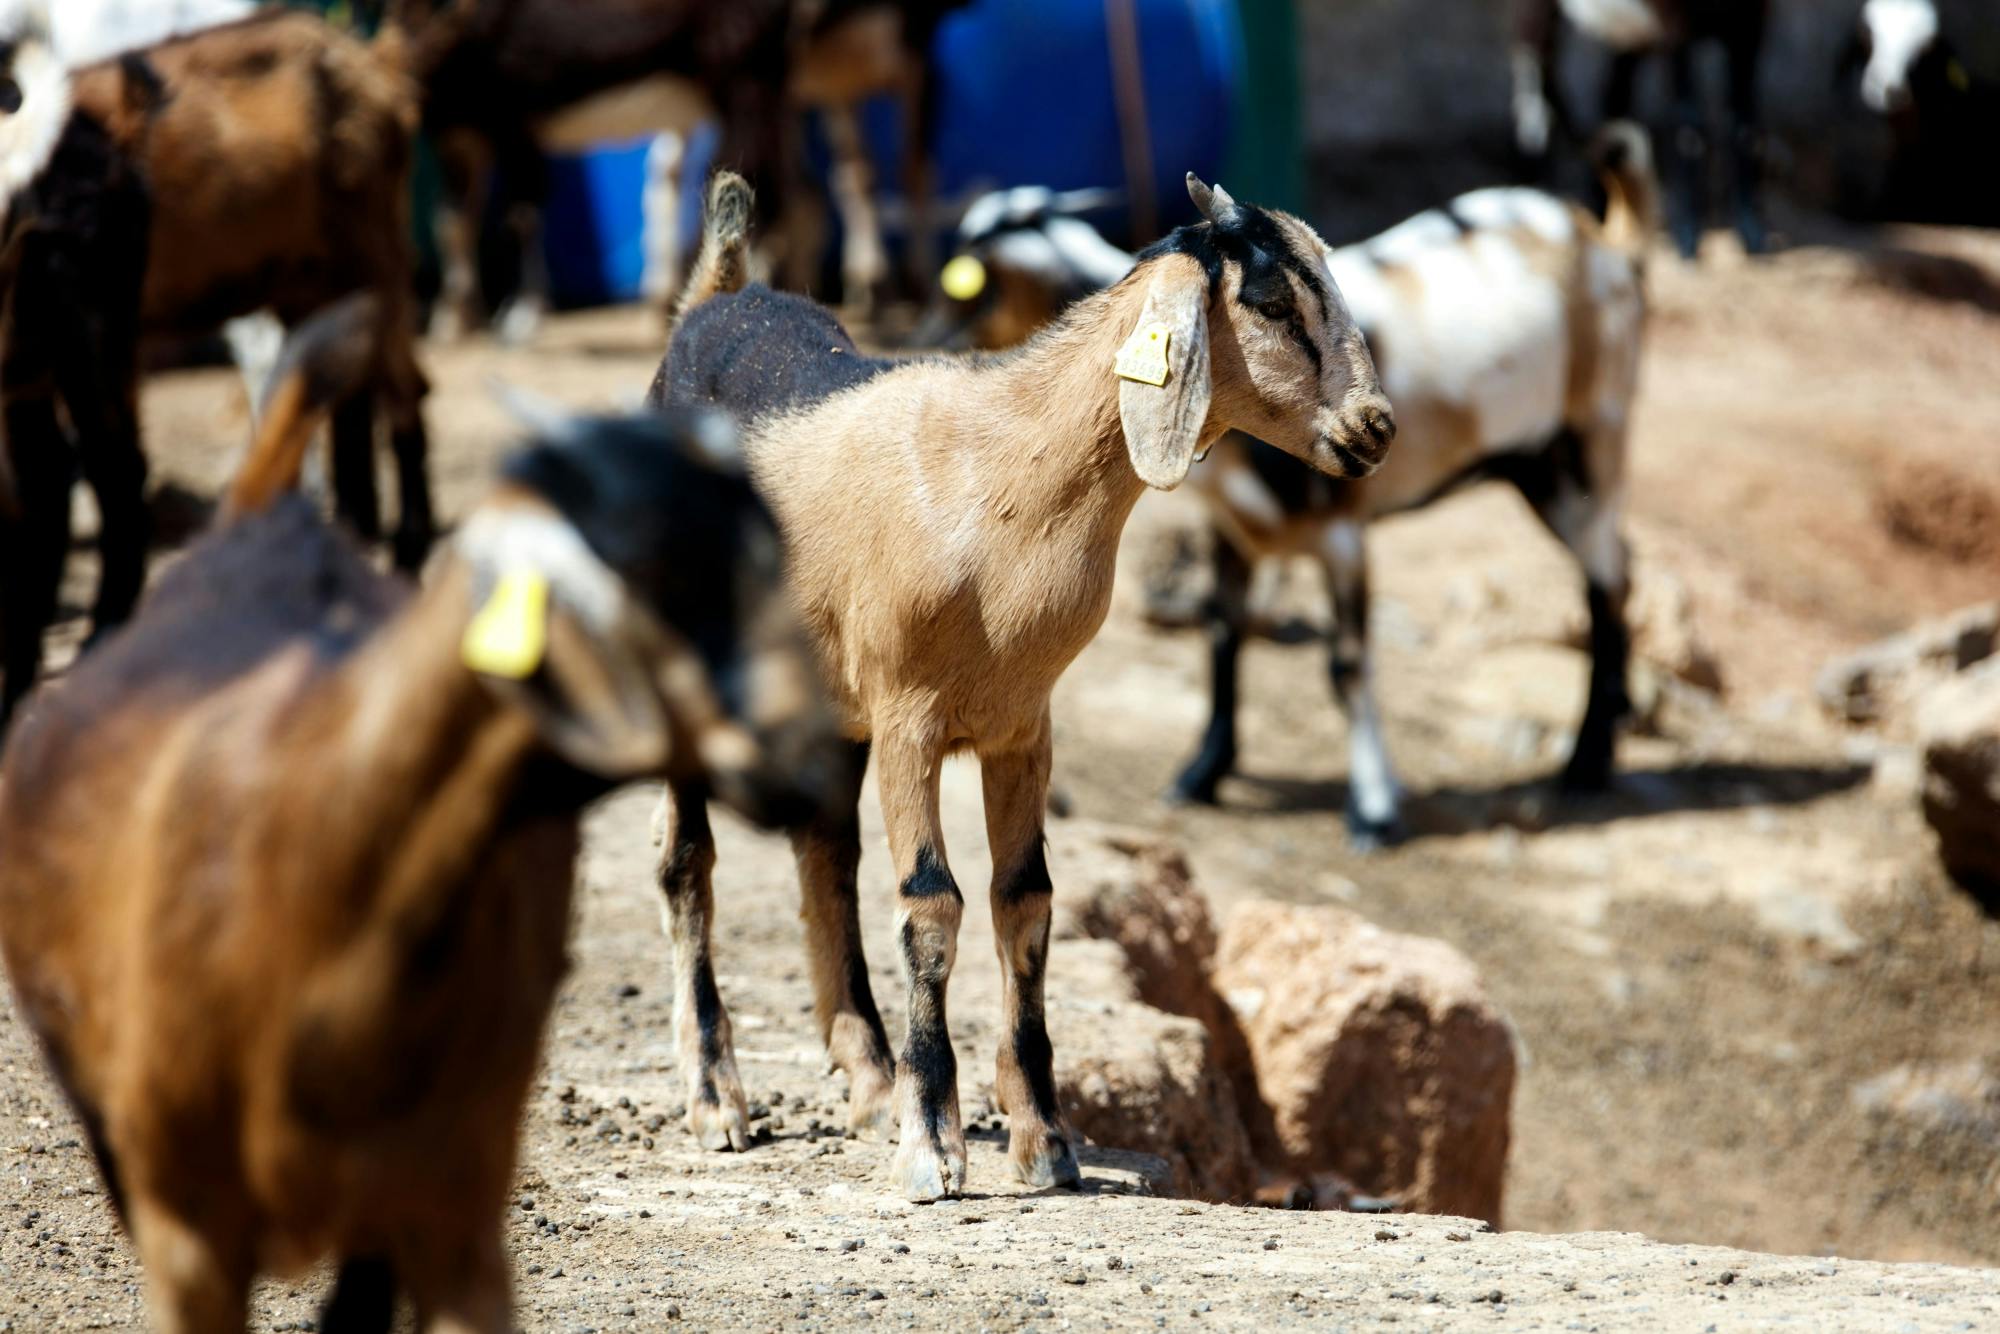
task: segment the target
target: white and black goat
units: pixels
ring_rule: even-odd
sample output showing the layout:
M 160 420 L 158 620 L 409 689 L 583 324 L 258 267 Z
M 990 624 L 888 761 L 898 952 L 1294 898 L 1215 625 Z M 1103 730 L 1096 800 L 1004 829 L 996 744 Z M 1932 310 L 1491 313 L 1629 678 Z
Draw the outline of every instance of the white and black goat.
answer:
M 2000 225 L 2000 178 L 1990 168 L 1995 130 L 2000 128 L 2000 81 L 1975 68 L 1952 37 L 1936 0 L 1865 0 L 1860 13 L 1845 69 L 1858 72 L 1855 88 L 1864 107 L 1887 122 L 1893 136 L 1892 160 L 1881 193 L 1880 212 L 1895 219 L 1946 224 Z

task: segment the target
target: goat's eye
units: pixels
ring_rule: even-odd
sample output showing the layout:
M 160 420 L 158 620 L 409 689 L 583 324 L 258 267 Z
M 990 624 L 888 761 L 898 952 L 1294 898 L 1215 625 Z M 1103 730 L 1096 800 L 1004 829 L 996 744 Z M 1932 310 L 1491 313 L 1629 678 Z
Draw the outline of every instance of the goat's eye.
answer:
M 1293 310 L 1290 301 L 1283 298 L 1273 298 L 1257 302 L 1254 308 L 1264 317 L 1277 322 L 1285 322 L 1290 316 Z
M 13 79 L 0 77 L 0 114 L 12 115 L 18 113 L 23 104 L 23 94 L 18 84 Z

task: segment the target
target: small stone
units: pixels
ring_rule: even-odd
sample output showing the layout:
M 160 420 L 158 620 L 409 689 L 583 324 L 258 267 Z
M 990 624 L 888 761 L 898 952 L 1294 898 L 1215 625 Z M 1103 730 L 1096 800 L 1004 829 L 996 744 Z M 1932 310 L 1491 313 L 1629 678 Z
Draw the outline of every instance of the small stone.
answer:
M 1267 1238 L 1262 1244 L 1262 1248 L 1267 1251 L 1274 1251 L 1279 1248 L 1279 1244 L 1276 1238 Z M 1378 1239 L 1383 1234 L 1378 1231 Z
M 842 1253 L 853 1253 L 863 1248 L 865 1241 L 857 1238 L 844 1240 L 839 1243 L 838 1250 Z
M 1084 1270 L 1079 1267 L 1070 1269 L 1064 1272 L 1061 1277 L 1061 1281 L 1070 1285 L 1084 1285 L 1087 1281 L 1087 1276 Z
M 1498 1305 L 1504 1301 L 1504 1295 L 1501 1289 L 1493 1288 L 1473 1298 L 1475 1303 L 1483 1302 Z
M 891 1247 L 891 1251 L 896 1254 L 910 1254 L 910 1248 L 908 1245 L 901 1243 L 896 1243 Z
M 628 982 L 620 986 L 617 991 L 617 996 L 620 1000 L 635 998 L 641 994 L 641 988 L 637 985 Z
M 1122 1270 L 1124 1267 L 1124 1261 L 1121 1255 L 1112 1255 L 1107 1258 L 1106 1263 L 1107 1270 L 1114 1271 Z
M 881 1289 L 870 1289 L 867 1294 L 866 1300 L 871 1302 L 886 1301 L 886 1295 Z
M 1400 1234 L 1388 1228 L 1382 1228 L 1375 1231 L 1374 1238 L 1379 1241 L 1394 1241 L 1399 1239 Z
M 681 1310 L 677 1304 L 669 1303 L 664 1312 L 665 1318 L 671 1321 L 678 1321 L 681 1317 Z

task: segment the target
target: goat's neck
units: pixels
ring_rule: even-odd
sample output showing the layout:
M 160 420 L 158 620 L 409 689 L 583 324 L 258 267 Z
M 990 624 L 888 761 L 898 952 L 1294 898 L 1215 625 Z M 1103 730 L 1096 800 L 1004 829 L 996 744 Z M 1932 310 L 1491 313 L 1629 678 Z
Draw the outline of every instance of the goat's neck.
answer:
M 463 566 L 453 563 L 364 649 L 343 664 L 335 687 L 320 694 L 330 708 L 318 755 L 330 768 L 321 778 L 347 797 L 323 815 L 328 820 L 353 822 L 332 845 L 361 851 L 357 888 L 372 895 L 375 913 L 419 929 L 432 899 L 471 875 L 499 825 L 524 765 L 538 747 L 538 732 L 525 713 L 498 700 L 462 661 L 462 637 L 471 612 L 471 580 Z
M 1023 518 L 1047 520 L 1062 514 L 1086 515 L 1120 530 L 1145 486 L 1132 467 L 1119 414 L 1119 383 L 1112 369 L 1117 349 L 1138 322 L 1146 294 L 1140 285 L 1128 282 L 1085 299 L 991 372 L 999 410 L 987 414 L 992 429 L 1004 429 L 1010 439 L 999 443 L 1020 455 L 1007 473 L 1023 482 L 1010 496 Z

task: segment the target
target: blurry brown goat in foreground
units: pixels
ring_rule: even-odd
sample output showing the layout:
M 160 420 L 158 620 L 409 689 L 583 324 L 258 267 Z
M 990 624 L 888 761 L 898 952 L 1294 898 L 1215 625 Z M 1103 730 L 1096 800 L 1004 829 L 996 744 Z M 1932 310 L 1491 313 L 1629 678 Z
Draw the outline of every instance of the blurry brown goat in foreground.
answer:
M 280 389 L 230 518 L 165 575 L 131 626 L 29 703 L 0 782 L 0 938 L 21 1008 L 77 1114 L 146 1269 L 156 1329 L 240 1329 L 252 1276 L 333 1257 L 341 1268 L 321 1329 L 387 1329 L 400 1286 L 429 1327 L 500 1332 L 512 1328 L 500 1219 L 542 1030 L 564 963 L 580 806 L 615 783 L 646 774 L 702 785 L 755 819 L 783 824 L 813 817 L 822 803 L 820 750 L 837 739 L 780 580 L 778 535 L 733 459 L 721 418 L 697 412 L 561 423 L 512 461 L 421 592 L 377 571 L 296 496 L 259 510 L 296 470 L 300 414 L 321 407 L 368 329 L 355 307 L 340 308 Z
M 980 758 L 993 866 L 992 903 L 1007 1006 L 995 1088 L 1011 1123 L 1011 1166 L 1030 1185 L 1075 1184 L 1079 1167 L 1055 1090 L 1042 998 L 1052 896 L 1042 828 L 1051 763 L 1050 691 L 1108 613 L 1118 538 L 1145 487 L 1172 489 L 1226 429 L 1246 428 L 1329 474 L 1360 478 L 1381 463 L 1395 430 L 1371 360 L 1327 268 L 1325 244 L 1297 218 L 1243 205 L 1189 177 L 1190 195 L 1208 222 L 1181 229 L 1143 255 L 1126 281 L 1085 299 L 1014 354 L 974 363 L 869 359 L 822 306 L 744 282 L 750 198 L 740 177 L 718 176 L 686 307 L 652 391 L 660 405 L 721 405 L 741 416 L 750 468 L 777 515 L 793 559 L 793 589 L 854 743 L 847 809 L 796 840 L 821 1034 L 850 1081 L 850 1124 L 870 1130 L 901 1123 L 894 1181 L 911 1198 L 932 1199 L 966 1189 L 966 1153 L 945 1004 L 963 906 L 941 835 L 938 783 L 944 758 L 968 750 Z M 677 951 L 677 999 L 692 1126 L 712 1147 L 742 1147 L 746 1117 L 707 942 L 714 848 L 699 790 L 670 783 L 670 835 L 661 872 Z M 858 787 L 872 744 L 898 888 L 898 944 L 909 989 L 909 1032 L 895 1062 L 867 982 L 857 920 Z
M 395 556 L 406 570 L 421 563 L 433 535 L 421 403 L 426 387 L 415 356 L 407 181 L 418 108 L 414 81 L 452 33 L 452 13 L 420 32 L 398 30 L 369 47 L 308 14 L 277 12 L 215 27 L 68 75 L 50 51 L 45 22 L 31 7 L 0 71 L 20 92 L 14 112 L 0 115 L 0 196 L 10 238 L 25 238 L 8 295 L 4 393 L 20 526 L 0 525 L 0 601 L 5 604 L 0 725 L 37 675 L 42 635 L 52 619 L 69 538 L 69 489 L 78 464 L 100 501 L 103 569 L 93 615 L 98 633 L 126 619 L 143 586 L 149 531 L 137 410 L 139 338 L 205 335 L 230 318 L 267 308 L 294 325 L 352 291 L 376 294 L 381 352 L 372 377 L 335 410 L 335 479 L 344 512 L 365 537 L 380 529 L 374 487 L 374 407 L 379 400 L 389 417 L 402 497 Z

